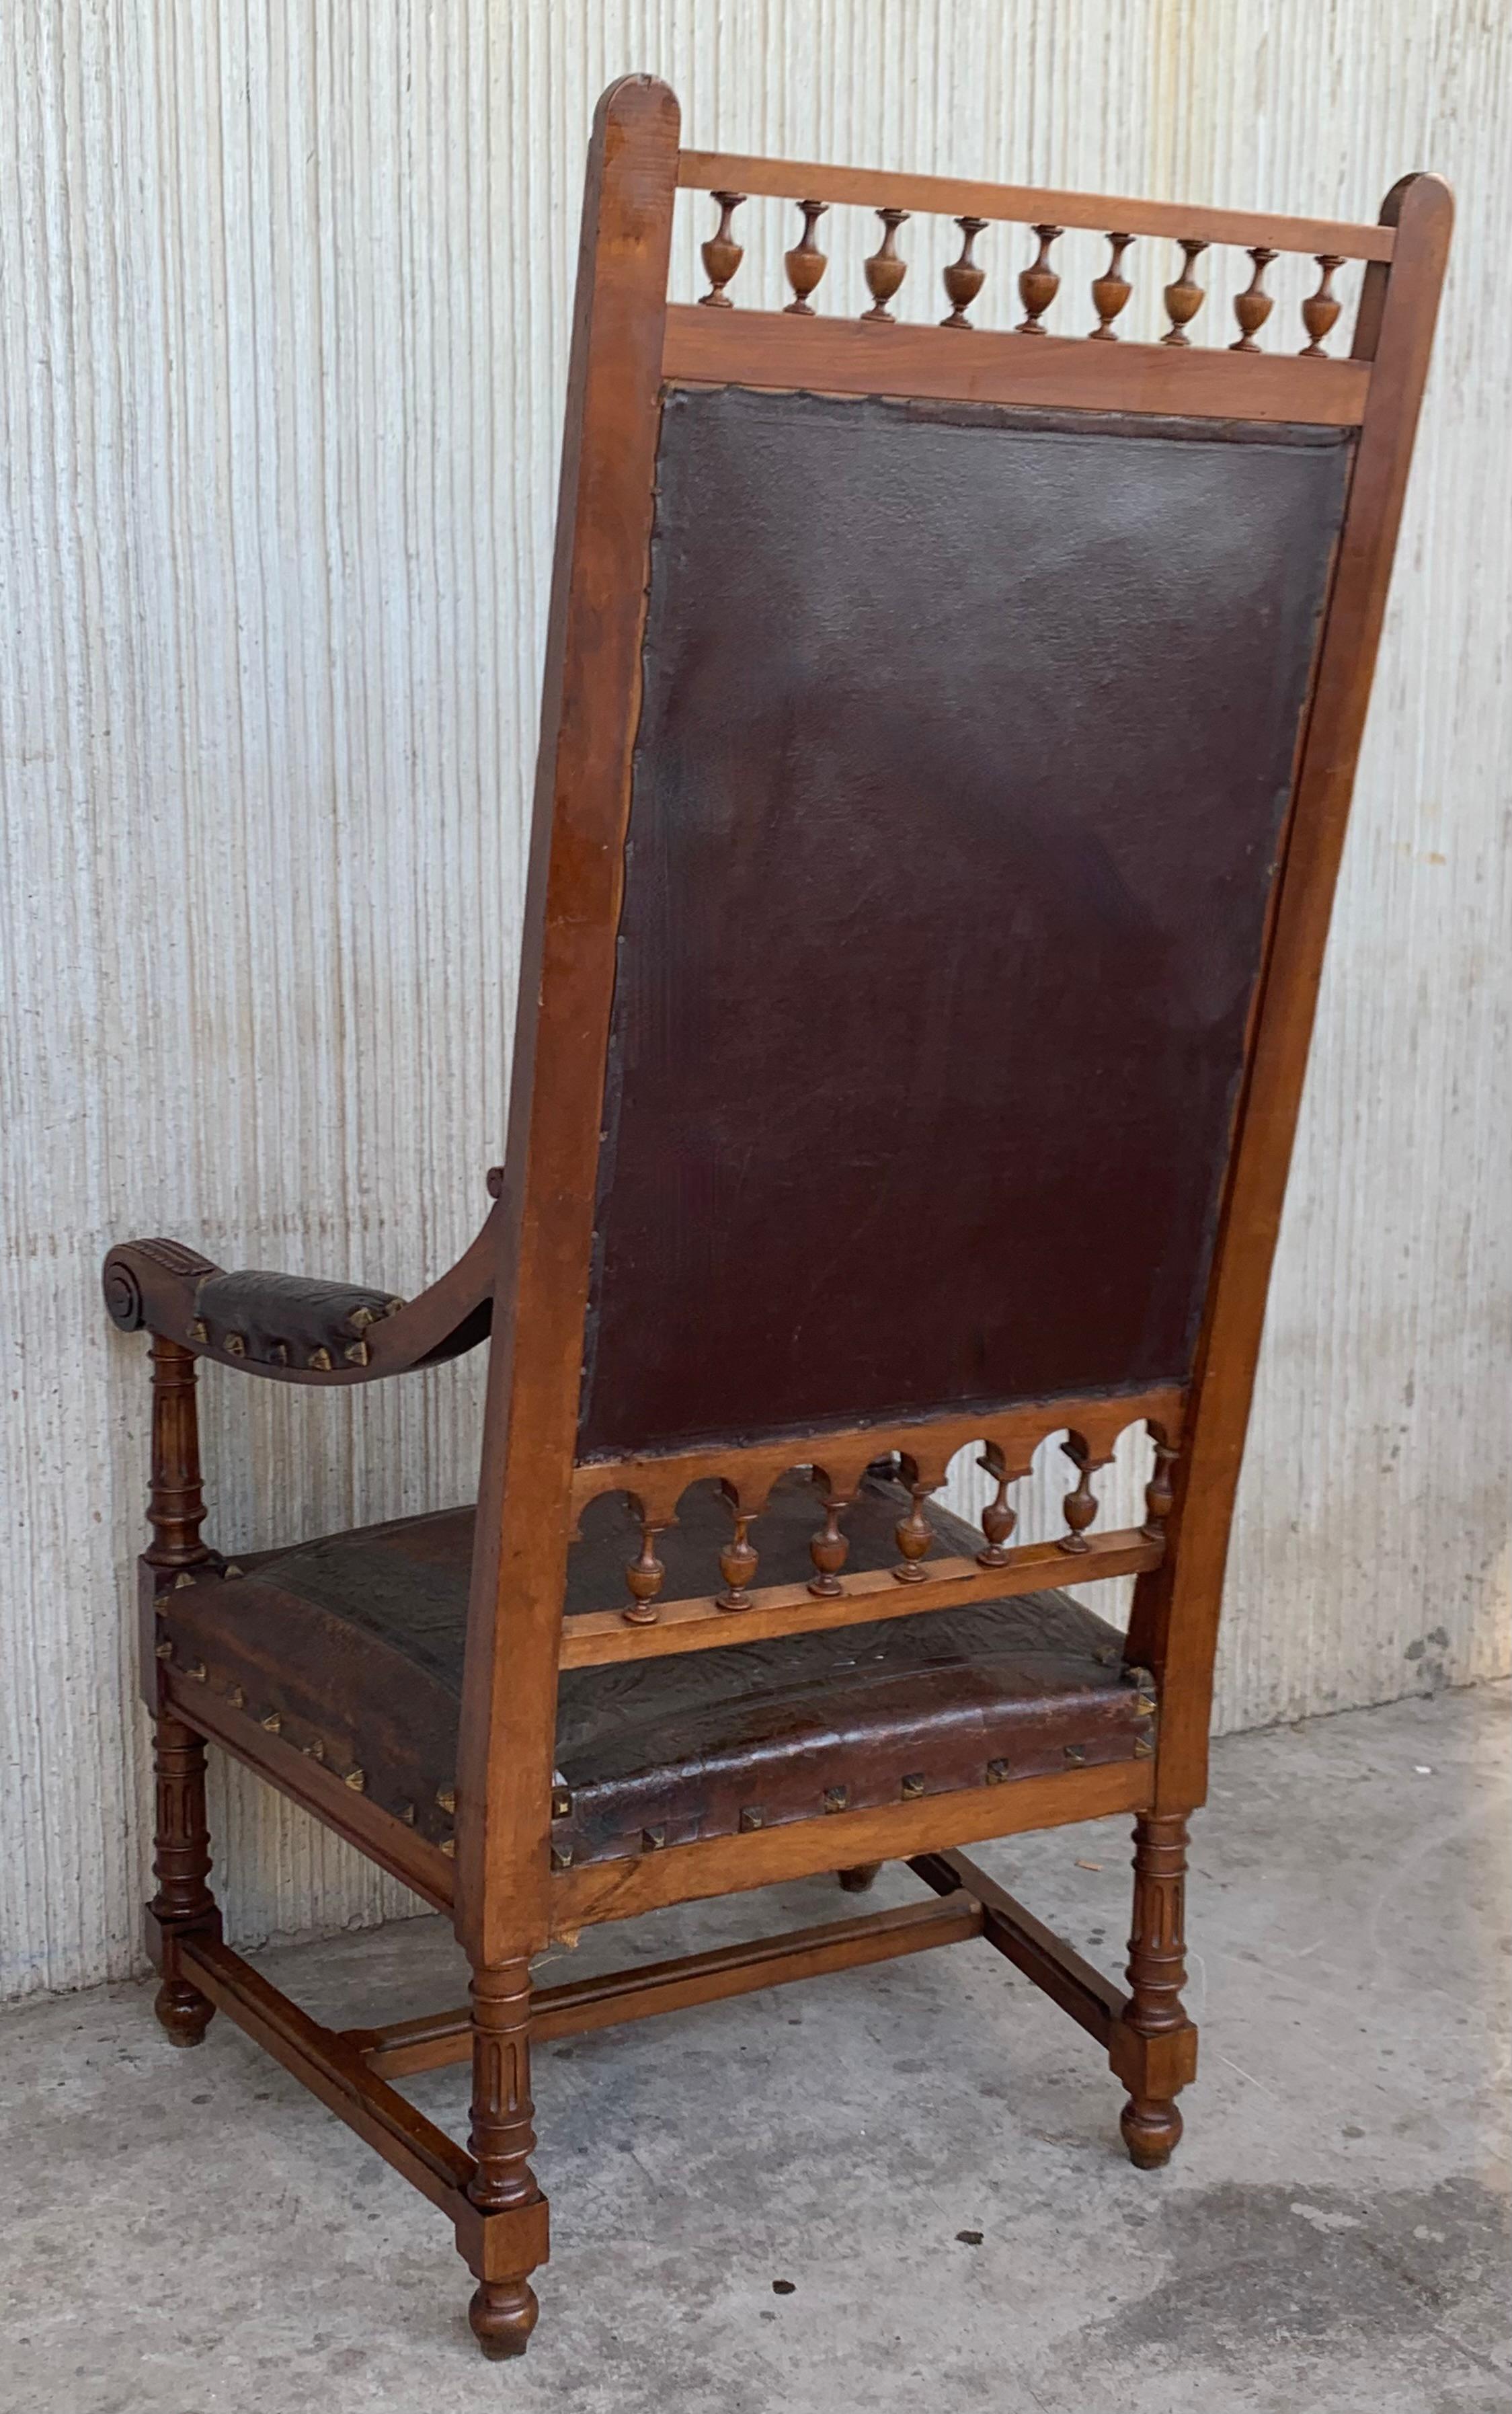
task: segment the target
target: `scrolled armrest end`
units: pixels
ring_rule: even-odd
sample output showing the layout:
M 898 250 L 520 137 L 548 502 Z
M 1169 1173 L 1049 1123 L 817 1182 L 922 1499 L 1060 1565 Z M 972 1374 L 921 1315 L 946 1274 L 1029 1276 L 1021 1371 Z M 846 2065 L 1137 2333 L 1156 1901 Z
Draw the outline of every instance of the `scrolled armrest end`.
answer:
M 171 1311 L 182 1306 L 185 1319 L 191 1313 L 194 1289 L 203 1277 L 220 1272 L 214 1262 L 185 1245 L 167 1238 L 147 1238 L 116 1244 L 106 1256 L 101 1273 L 106 1311 L 117 1328 L 129 1334 L 155 1320 L 165 1305 Z

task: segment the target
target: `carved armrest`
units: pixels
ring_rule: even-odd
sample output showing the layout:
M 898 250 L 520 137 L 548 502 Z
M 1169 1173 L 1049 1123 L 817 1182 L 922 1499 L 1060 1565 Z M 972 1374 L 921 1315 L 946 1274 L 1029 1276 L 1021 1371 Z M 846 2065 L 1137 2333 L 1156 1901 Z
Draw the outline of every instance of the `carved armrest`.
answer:
M 497 1204 L 472 1244 L 450 1273 L 409 1303 L 381 1289 L 257 1270 L 227 1270 L 173 1239 L 148 1238 L 119 1244 L 106 1257 L 102 1276 L 107 1311 L 119 1329 L 128 1332 L 144 1328 L 205 1356 L 272 1379 L 329 1384 L 360 1382 L 449 1359 L 479 1344 L 490 1332 L 497 1243 Z

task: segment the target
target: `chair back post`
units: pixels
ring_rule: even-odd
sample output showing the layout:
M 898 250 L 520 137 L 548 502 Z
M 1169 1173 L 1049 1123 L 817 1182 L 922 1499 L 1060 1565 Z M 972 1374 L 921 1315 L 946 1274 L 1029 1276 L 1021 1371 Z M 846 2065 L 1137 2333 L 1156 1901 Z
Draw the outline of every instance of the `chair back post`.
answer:
M 1189 1409 L 1189 1443 L 1177 1468 L 1164 1562 L 1138 1579 L 1131 1628 L 1131 1656 L 1156 1672 L 1162 1696 L 1155 1809 L 1178 1814 L 1205 1799 L 1214 1658 L 1231 1522 L 1337 879 L 1453 219 L 1453 197 L 1442 177 L 1421 172 L 1401 180 L 1383 202 L 1379 222 L 1397 231 L 1391 261 L 1368 266 L 1351 351 L 1372 364 L 1310 708 L 1300 737 L 1294 798 L 1253 1019 L 1253 1031 Z
M 457 1933 L 475 1964 L 496 1964 L 543 1946 L 549 1929 L 549 1824 L 557 1669 L 603 1068 L 612 994 L 653 499 L 667 276 L 678 154 L 679 107 L 664 83 L 637 75 L 612 85 L 596 112 L 586 186 L 519 997 L 458 1766 Z

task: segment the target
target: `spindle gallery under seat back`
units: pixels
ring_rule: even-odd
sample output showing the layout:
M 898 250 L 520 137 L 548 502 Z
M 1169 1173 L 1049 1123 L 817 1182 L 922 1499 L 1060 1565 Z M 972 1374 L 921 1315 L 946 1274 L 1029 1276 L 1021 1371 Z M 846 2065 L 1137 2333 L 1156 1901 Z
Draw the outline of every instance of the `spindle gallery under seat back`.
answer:
M 649 593 L 599 1177 L 579 1447 L 589 1459 L 1181 1383 L 1190 1376 L 1273 876 L 1345 492 L 1352 439 L 1335 428 L 771 393 L 728 388 L 670 388 L 662 404 Z

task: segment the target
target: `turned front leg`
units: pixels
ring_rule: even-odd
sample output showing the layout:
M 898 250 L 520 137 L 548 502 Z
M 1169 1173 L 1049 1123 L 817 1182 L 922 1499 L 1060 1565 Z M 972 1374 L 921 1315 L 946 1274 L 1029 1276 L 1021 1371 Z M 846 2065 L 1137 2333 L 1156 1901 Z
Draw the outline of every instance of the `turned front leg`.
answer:
M 1110 2039 L 1110 2061 L 1130 2091 L 1119 2123 L 1131 2158 L 1142 2169 L 1166 2163 L 1182 2135 L 1182 2120 L 1174 2098 L 1195 2075 L 1196 2033 L 1180 2002 L 1184 1982 L 1184 1888 L 1187 1834 L 1184 1815 L 1164 1814 L 1137 1817 L 1134 1831 L 1134 1897 L 1128 1967 L 1129 2003 Z
M 183 1974 L 180 1959 L 181 1942 L 187 1933 L 219 1933 L 219 1914 L 208 1885 L 211 1860 L 205 1802 L 205 1745 L 200 1736 L 166 1711 L 156 1718 L 155 1731 L 156 1842 L 154 1870 L 158 1888 L 147 1907 L 147 1945 L 161 1980 L 154 2008 L 171 2043 L 182 2048 L 201 2042 L 215 2008 Z
M 161 1980 L 154 2007 L 171 2043 L 187 2048 L 200 2043 L 215 2008 L 182 1974 L 181 1940 L 192 1932 L 219 1934 L 219 1914 L 208 1885 L 211 1864 L 205 1795 L 205 1747 L 202 1737 L 175 1716 L 164 1702 L 156 1658 L 156 1621 L 148 1615 L 142 1638 L 144 1689 L 155 1714 L 155 1873 L 158 1888 L 147 1907 L 147 1945 Z M 214 1556 L 200 1537 L 204 1516 L 196 1408 L 196 1366 L 193 1353 L 173 1340 L 155 1334 L 149 1347 L 152 1370 L 152 1438 L 148 1516 L 154 1537 L 144 1557 L 156 1585 L 213 1562 Z
M 527 2274 L 546 2258 L 546 2206 L 527 2160 L 535 2145 L 529 2071 L 530 1982 L 528 1961 L 522 1958 L 495 1967 L 475 1968 L 471 1986 L 473 2075 L 469 2147 L 477 2165 L 467 2194 L 482 2216 L 473 2268 L 480 2283 L 469 2304 L 469 2320 L 484 2355 L 496 2359 L 524 2353 L 540 2311 Z

